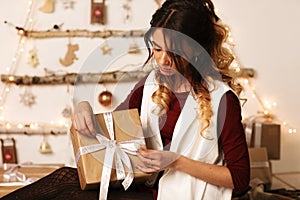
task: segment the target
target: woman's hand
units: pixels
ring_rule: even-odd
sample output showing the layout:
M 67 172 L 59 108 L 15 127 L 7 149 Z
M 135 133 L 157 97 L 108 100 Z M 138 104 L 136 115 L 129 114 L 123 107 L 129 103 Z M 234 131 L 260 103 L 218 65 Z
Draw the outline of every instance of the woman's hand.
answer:
M 75 107 L 74 112 L 72 119 L 72 123 L 75 129 L 81 133 L 86 135 L 90 136 L 95 134 L 97 130 L 97 125 L 94 114 L 92 108 L 88 102 L 86 101 L 82 101 Z
M 138 152 L 138 156 L 141 161 L 143 162 L 144 166 L 140 166 L 140 165 L 137 166 L 139 170 L 146 173 L 157 172 L 168 168 L 172 168 L 174 167 L 176 162 L 181 156 L 180 154 L 173 152 L 169 151 L 153 150 L 142 150 L 141 148 Z

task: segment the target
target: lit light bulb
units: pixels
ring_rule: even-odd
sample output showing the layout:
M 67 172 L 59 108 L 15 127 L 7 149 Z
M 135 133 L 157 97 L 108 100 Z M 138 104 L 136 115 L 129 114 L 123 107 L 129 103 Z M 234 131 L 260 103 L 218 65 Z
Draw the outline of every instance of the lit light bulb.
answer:
M 9 81 L 14 81 L 14 76 L 9 76 L 8 80 L 9 78 Z
M 10 123 L 6 123 L 6 125 L 5 125 L 7 129 L 10 129 L 11 128 L 11 124 Z
M 286 127 L 287 123 L 285 121 L 282 123 L 284 127 L 285 125 Z
M 270 112 L 266 110 L 262 113 L 264 113 L 264 115 L 268 115 L 269 113 Z
M 20 123 L 16 126 L 20 129 L 22 129 L 24 127 L 22 123 L 21 125 Z

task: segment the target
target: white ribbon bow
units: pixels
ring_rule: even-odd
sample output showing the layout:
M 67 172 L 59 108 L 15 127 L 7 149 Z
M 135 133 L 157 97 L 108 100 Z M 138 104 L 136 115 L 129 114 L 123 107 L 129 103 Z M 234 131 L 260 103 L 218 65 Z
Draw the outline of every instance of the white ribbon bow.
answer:
M 107 198 L 109 184 L 110 180 L 111 171 L 112 167 L 114 158 L 115 160 L 115 164 L 117 179 L 119 180 L 123 179 L 125 180 L 121 183 L 126 191 L 134 179 L 133 170 L 131 164 L 130 158 L 126 153 L 132 154 L 133 155 L 137 155 L 137 150 L 139 149 L 140 145 L 145 144 L 144 139 L 140 138 L 125 141 L 117 142 L 114 139 L 113 119 L 111 111 L 107 113 L 103 113 L 107 129 L 109 133 L 111 140 L 102 135 L 98 133 L 95 136 L 99 143 L 100 144 L 95 144 L 79 147 L 75 157 L 77 163 L 81 155 L 92 153 L 106 148 L 105 156 L 104 161 L 100 185 L 100 191 L 99 200 L 106 200 Z M 125 174 L 124 163 L 128 170 L 127 176 L 125 178 Z

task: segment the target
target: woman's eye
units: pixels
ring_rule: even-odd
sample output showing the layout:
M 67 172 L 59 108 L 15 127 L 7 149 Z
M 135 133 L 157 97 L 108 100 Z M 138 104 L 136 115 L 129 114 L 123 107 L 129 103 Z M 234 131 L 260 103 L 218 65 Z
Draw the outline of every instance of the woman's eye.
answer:
M 153 50 L 157 52 L 161 51 L 161 48 L 159 48 L 153 47 Z

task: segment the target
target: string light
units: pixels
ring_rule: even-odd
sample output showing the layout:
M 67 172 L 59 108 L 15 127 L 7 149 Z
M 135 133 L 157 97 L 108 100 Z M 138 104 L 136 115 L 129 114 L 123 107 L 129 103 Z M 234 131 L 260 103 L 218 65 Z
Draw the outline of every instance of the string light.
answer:
M 36 131 L 36 133 L 50 134 L 57 133 L 67 133 L 66 126 L 61 126 L 57 125 L 56 126 L 54 122 L 49 125 L 40 123 L 29 123 L 31 124 L 21 123 L 5 122 L 4 119 L 3 112 L 5 109 L 4 105 L 5 105 L 7 95 L 10 91 L 10 83 L 4 83 L 0 94 L 0 121 L 2 122 L 0 125 L 0 132 L 20 133 L 20 129 L 24 131 L 27 134 L 33 132 L 31 131 Z M 11 66 L 7 66 L 5 69 L 9 76 L 9 80 L 12 81 L 14 80 L 14 74 L 17 67 L 18 62 L 25 50 L 26 39 L 24 30 L 29 29 L 32 24 L 33 20 L 31 16 L 33 9 L 33 0 L 28 0 L 28 6 L 25 21 L 23 28 L 18 28 L 19 39 L 15 54 L 11 61 Z M 8 22 L 4 22 L 10 25 L 14 25 Z M 43 130 L 48 130 L 48 132 Z
M 263 111 L 258 111 L 258 113 L 261 113 L 267 120 L 271 120 L 271 121 L 275 120 L 273 113 L 272 114 L 273 109 L 277 107 L 277 102 L 273 102 L 263 101 L 257 93 L 249 78 L 247 77 L 245 78 L 242 79 L 244 80 L 240 83 L 243 83 L 244 88 L 250 88 L 251 92 L 251 97 L 256 100 L 259 104 L 261 108 L 259 108 Z M 226 47 L 230 50 L 234 57 L 235 58 L 230 67 L 232 67 L 237 72 L 239 72 L 241 68 L 241 64 L 234 50 L 234 47 L 232 34 L 229 27 L 225 25 L 225 29 L 228 30 L 228 41 Z M 297 129 L 294 128 L 289 126 L 286 121 L 280 121 L 279 119 L 279 123 L 281 123 L 286 130 L 287 127 L 287 131 L 289 134 L 293 134 L 297 133 Z

